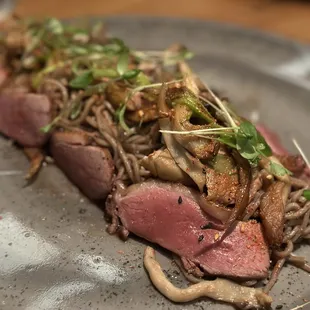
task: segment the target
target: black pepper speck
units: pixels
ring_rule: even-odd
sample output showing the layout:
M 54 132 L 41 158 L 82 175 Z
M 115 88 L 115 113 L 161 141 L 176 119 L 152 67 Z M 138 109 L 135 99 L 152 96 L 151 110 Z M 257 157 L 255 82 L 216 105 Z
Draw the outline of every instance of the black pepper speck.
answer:
M 182 204 L 183 201 L 181 196 L 179 196 L 178 200 L 178 204 Z
M 198 238 L 198 242 L 200 242 L 204 239 L 204 235 L 200 235 Z
M 199 227 L 203 230 L 208 229 L 210 229 L 212 228 L 212 224 L 211 223 L 207 223 L 209 224 L 202 225 Z

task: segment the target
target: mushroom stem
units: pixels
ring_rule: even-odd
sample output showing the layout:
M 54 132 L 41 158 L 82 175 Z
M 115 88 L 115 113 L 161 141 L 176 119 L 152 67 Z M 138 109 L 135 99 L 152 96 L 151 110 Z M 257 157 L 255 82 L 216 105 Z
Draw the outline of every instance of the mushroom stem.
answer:
M 144 253 L 144 265 L 154 286 L 166 297 L 172 301 L 178 303 L 191 301 L 201 297 L 208 297 L 217 300 L 232 303 L 240 307 L 249 309 L 253 308 L 258 309 L 265 309 L 271 304 L 272 298 L 260 289 L 245 287 L 228 280 L 222 279 L 217 279 L 213 281 L 204 281 L 190 286 L 184 289 L 177 288 L 166 278 L 159 264 L 155 258 L 155 252 L 153 248 L 147 247 Z

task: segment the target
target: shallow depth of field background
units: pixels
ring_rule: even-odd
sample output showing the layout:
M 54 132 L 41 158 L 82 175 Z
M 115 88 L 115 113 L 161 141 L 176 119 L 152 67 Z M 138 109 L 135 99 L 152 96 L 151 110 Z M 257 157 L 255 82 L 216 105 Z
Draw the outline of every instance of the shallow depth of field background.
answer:
M 36 17 L 53 16 L 61 18 L 95 15 L 145 15 L 168 16 L 192 18 L 217 21 L 236 24 L 247 27 L 255 28 L 308 43 L 310 42 L 310 1 L 306 0 L 199 0 L 94 0 L 46 0 L 42 1 L 34 0 L 18 0 L 16 10 L 19 15 Z

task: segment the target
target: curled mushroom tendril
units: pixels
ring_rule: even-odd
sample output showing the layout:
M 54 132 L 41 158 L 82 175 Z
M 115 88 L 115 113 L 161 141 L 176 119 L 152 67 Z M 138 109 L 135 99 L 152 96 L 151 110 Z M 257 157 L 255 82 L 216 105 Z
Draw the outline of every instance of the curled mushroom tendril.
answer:
M 217 300 L 234 304 L 235 305 L 242 309 L 265 309 L 269 307 L 272 301 L 272 298 L 260 289 L 258 289 L 242 286 L 231 281 L 219 278 L 213 281 L 204 281 L 190 286 L 184 289 L 177 288 L 167 279 L 155 257 L 155 252 L 153 248 L 147 247 L 144 253 L 144 265 L 148 273 L 153 284 L 157 289 L 161 293 L 170 300 L 177 303 L 188 302 L 203 297 L 208 297 Z

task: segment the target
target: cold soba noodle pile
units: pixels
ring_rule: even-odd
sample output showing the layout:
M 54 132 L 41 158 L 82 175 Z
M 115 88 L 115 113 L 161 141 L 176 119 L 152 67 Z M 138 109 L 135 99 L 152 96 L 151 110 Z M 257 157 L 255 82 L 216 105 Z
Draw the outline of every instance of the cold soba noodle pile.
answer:
M 2 25 L 1 54 L 0 132 L 21 144 L 31 163 L 26 179 L 33 178 L 49 155 L 75 184 L 91 199 L 106 202 L 105 210 L 110 222 L 108 232 L 126 239 L 130 232 L 162 246 L 175 254 L 177 263 L 188 279 L 196 283 L 185 289 L 178 289 L 167 280 L 154 256 L 154 250 L 148 246 L 144 254 L 145 266 L 153 283 L 160 292 L 175 302 L 187 302 L 203 296 L 232 303 L 242 308 L 267 308 L 272 301 L 268 294 L 274 285 L 284 264 L 288 263 L 309 272 L 310 268 L 304 257 L 296 256 L 294 250 L 297 244 L 310 240 L 310 205 L 309 172 L 304 155 L 290 155 L 283 149 L 275 135 L 262 126 L 253 124 L 236 113 L 228 101 L 217 96 L 193 73 L 185 61 L 193 56 L 184 46 L 174 45 L 164 51 L 132 51 L 119 39 L 106 37 L 103 26 L 98 24 L 89 29 L 68 26 L 55 19 L 38 22 L 28 22 L 15 18 Z M 267 282 L 263 289 L 255 288 Z

